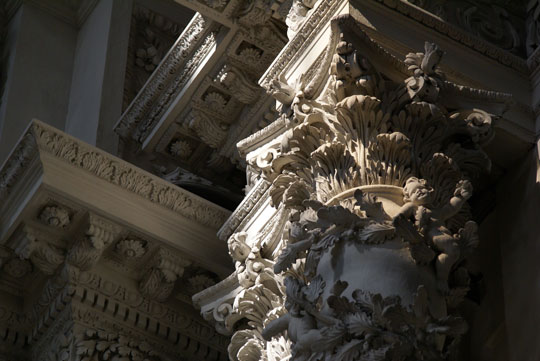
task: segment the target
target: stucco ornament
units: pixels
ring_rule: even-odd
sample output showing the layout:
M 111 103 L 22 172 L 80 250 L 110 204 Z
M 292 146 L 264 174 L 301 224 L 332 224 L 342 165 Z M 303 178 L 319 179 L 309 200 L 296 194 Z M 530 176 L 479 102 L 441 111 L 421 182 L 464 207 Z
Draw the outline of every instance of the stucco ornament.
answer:
M 479 174 L 489 171 L 490 162 L 480 146 L 491 137 L 491 115 L 484 110 L 461 108 L 459 99 L 474 94 L 479 102 L 489 100 L 488 93 L 458 86 L 446 81 L 439 67 L 443 53 L 436 44 L 426 43 L 424 52 L 408 54 L 402 63 L 379 47 L 345 17 L 333 20 L 335 42 L 328 56 L 331 60 L 331 75 L 322 86 L 310 84 L 311 90 L 306 92 L 302 80 L 288 92 L 303 96 L 284 105 L 298 122 L 292 122 L 265 176 L 272 182 L 270 192 L 272 204 L 289 211 L 288 225 L 282 238 L 282 249 L 273 265 L 274 277 L 285 276 L 285 313 L 267 322 L 261 334 L 266 341 L 282 336 L 291 343 L 290 360 L 449 360 L 456 356 L 460 338 L 468 327 L 455 308 L 467 292 L 469 280 L 465 259 L 478 242 L 477 226 L 470 218 L 468 202 Z M 354 47 L 359 43 L 372 56 L 368 59 Z M 247 266 L 248 249 L 237 248 Z

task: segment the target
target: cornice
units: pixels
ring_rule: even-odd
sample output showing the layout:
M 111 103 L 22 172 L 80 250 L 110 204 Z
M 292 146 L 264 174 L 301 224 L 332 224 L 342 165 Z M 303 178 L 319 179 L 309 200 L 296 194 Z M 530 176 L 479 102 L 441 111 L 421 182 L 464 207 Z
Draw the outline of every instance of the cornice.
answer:
M 222 226 L 218 232 L 218 238 L 223 241 L 226 241 L 237 229 L 242 223 L 247 216 L 249 214 L 262 206 L 262 202 L 259 201 L 264 198 L 263 196 L 267 191 L 271 183 L 261 178 L 250 191 L 236 209 Z
M 359 46 L 366 57 L 374 59 L 373 66 L 396 82 L 403 82 L 407 77 L 407 65 L 388 51 L 360 27 L 352 14 L 333 17 L 331 39 L 328 46 L 323 52 L 324 57 L 331 57 L 337 44 L 336 39 L 338 32 L 334 31 L 336 27 L 345 27 L 349 31 L 345 34 L 354 34 L 360 41 Z M 511 95 L 499 92 L 483 90 L 455 84 L 448 81 L 442 81 L 444 91 L 449 97 L 444 101 L 458 103 L 468 102 L 473 103 L 482 103 L 483 107 L 493 108 L 495 113 L 506 109 L 514 103 Z M 306 38 L 314 36 L 313 28 L 317 28 L 317 22 L 308 20 L 304 26 L 299 32 L 286 46 L 259 82 L 270 93 L 273 81 L 279 79 L 288 69 L 289 64 L 294 64 L 299 55 Z M 284 132 L 289 126 L 286 117 L 282 117 L 261 130 L 238 142 L 238 147 L 240 154 L 244 155 L 263 145 L 269 140 Z M 323 6 L 324 10 L 318 15 L 330 18 L 334 15 L 334 11 L 330 11 L 328 4 L 321 4 L 317 11 Z M 328 72 L 326 68 L 316 70 L 317 74 L 312 78 L 320 78 L 319 74 Z M 319 84 L 307 84 L 314 89 L 319 87 Z
M 201 14 L 196 14 L 140 91 L 121 117 L 115 126 L 115 131 L 124 138 L 130 137 L 142 142 L 144 137 L 151 132 L 163 114 L 168 108 L 171 102 L 200 65 L 201 60 L 208 55 L 216 44 L 216 39 L 211 30 L 213 22 L 204 18 Z
M 0 170 L 0 194 L 3 198 L 9 196 L 13 187 L 21 181 L 33 158 L 40 157 L 44 154 L 48 154 L 72 166 L 90 173 L 105 181 L 116 185 L 125 190 L 142 197 L 156 204 L 172 210 L 180 215 L 201 225 L 216 229 L 220 227 L 230 214 L 230 212 L 151 174 L 107 153 L 78 140 L 38 120 L 33 120 L 27 131 L 8 159 Z
M 251 151 L 258 147 L 263 145 L 268 141 L 275 138 L 283 133 L 287 128 L 287 122 L 285 117 L 280 117 L 262 129 L 242 140 L 237 143 L 237 147 L 239 152 L 241 156 L 245 156 Z
M 302 27 L 296 34 L 287 44 L 258 82 L 264 88 L 268 90 L 271 85 L 273 80 L 278 78 L 279 75 L 287 65 L 291 64 L 291 59 L 296 55 L 304 52 L 306 48 L 312 44 L 314 39 L 328 23 L 335 14 L 337 9 L 344 4 L 342 0 L 338 1 L 322 1 L 314 8 Z

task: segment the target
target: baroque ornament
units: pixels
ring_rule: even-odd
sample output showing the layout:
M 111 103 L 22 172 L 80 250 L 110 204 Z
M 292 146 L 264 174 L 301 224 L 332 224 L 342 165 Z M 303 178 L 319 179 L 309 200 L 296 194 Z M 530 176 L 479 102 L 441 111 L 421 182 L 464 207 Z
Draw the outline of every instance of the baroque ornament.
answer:
M 409 53 L 401 63 L 366 36 L 349 16 L 332 20 L 332 38 L 320 64 L 328 64 L 331 76 L 323 80 L 324 67 L 310 79 L 300 78 L 293 88 L 282 79 L 269 86 L 281 102 L 290 129 L 284 134 L 277 150 L 267 160 L 263 175 L 272 184 L 269 191 L 272 206 L 287 211 L 288 222 L 284 228 L 278 257 L 272 256 L 262 241 L 246 242 L 247 234 L 237 233 L 229 239 L 229 250 L 236 263 L 236 274 L 243 289 L 235 299 L 225 324 L 248 318 L 248 326 L 233 333 L 229 354 L 232 360 L 277 359 L 275 355 L 292 360 L 452 360 L 456 358 L 460 339 L 468 327 L 456 309 L 470 288 L 466 259 L 478 242 L 477 226 L 470 218 L 468 202 L 479 174 L 490 170 L 490 161 L 480 146 L 492 137 L 490 112 L 469 108 L 471 99 L 491 105 L 503 102 L 500 95 L 459 86 L 447 81 L 438 66 L 444 53 L 434 44 L 426 43 L 424 53 Z M 370 55 L 369 60 L 357 48 Z
M 170 145 L 170 152 L 175 156 L 179 157 L 179 158 L 184 160 L 189 158 L 189 157 L 193 152 L 193 150 L 189 142 L 179 139 L 175 141 Z
M 62 207 L 58 206 L 46 206 L 39 215 L 39 219 L 44 223 L 51 226 L 59 228 L 63 228 L 68 226 L 70 222 L 69 212 Z
M 131 166 L 126 162 L 110 156 L 83 143 L 77 142 L 72 138 L 37 120 L 34 120 L 28 132 L 10 159 L 5 171 L 0 174 L 0 195 L 8 193 L 15 182 L 19 180 L 31 159 L 39 155 L 37 151 L 47 153 L 71 165 L 89 172 L 107 182 L 116 184 L 120 187 L 148 199 L 152 202 L 170 209 L 189 219 L 216 229 L 220 227 L 228 216 L 230 212 L 211 207 L 208 202 L 192 195 L 177 187 L 152 175 Z
M 125 239 L 120 241 L 116 245 L 116 252 L 124 258 L 127 259 L 134 259 L 139 258 L 146 253 L 146 247 L 144 242 L 138 239 Z

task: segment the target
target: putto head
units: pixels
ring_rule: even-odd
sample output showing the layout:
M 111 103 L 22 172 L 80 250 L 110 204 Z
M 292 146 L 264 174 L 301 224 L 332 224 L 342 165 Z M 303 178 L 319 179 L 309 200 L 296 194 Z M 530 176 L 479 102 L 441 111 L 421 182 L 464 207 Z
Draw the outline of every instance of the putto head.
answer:
M 432 199 L 433 189 L 427 185 L 427 181 L 423 179 L 419 179 L 415 177 L 412 177 L 407 180 L 403 190 L 404 196 L 404 202 L 411 202 L 418 205 L 424 205 L 430 203 Z

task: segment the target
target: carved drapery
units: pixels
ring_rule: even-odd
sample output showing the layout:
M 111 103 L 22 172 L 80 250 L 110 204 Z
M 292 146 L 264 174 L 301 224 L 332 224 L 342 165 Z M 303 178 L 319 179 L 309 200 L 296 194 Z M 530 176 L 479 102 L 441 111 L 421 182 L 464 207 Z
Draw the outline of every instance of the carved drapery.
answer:
M 467 257 L 478 242 L 476 222 L 472 222 L 468 202 L 479 176 L 490 169 L 490 160 L 480 147 L 492 138 L 492 113 L 470 106 L 484 104 L 493 111 L 501 110 L 504 98 L 499 94 L 463 87 L 446 81 L 438 65 L 444 53 L 434 44 L 426 43 L 424 53 L 410 53 L 400 62 L 370 39 L 348 15 L 332 20 L 332 39 L 311 77 L 300 77 L 294 86 L 275 80 L 270 90 L 282 104 L 281 110 L 289 128 L 278 147 L 265 148 L 259 158 L 268 160 L 261 174 L 270 182 L 271 205 L 279 209 L 274 226 L 283 235 L 270 246 L 260 231 L 255 242 L 246 242 L 247 234 L 236 233 L 229 240 L 229 250 L 236 263 L 238 281 L 243 290 L 223 307 L 222 319 L 229 330 L 234 331 L 228 355 L 234 360 L 453 360 L 457 355 L 460 338 L 467 330 L 467 325 L 456 310 L 469 288 L 470 279 L 466 266 Z M 322 76 L 330 66 L 330 77 Z

